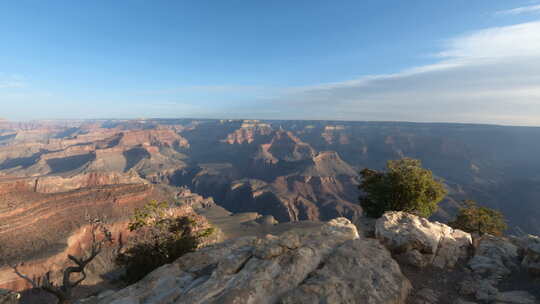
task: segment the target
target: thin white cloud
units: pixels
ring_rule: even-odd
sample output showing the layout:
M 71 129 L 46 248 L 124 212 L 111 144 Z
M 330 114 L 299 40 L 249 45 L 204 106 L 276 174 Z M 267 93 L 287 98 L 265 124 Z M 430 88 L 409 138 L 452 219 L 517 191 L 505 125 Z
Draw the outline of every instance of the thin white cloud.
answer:
M 448 40 L 444 45 L 444 50 L 438 54 L 439 62 L 385 75 L 369 75 L 361 78 L 343 82 L 293 88 L 279 98 L 267 100 L 265 106 L 281 108 L 282 118 L 300 118 L 292 115 L 297 115 L 304 118 L 358 120 L 395 120 L 441 122 L 469 122 L 540 126 L 540 22 L 530 22 L 511 26 L 491 28 L 477 31 Z M 269 118 L 276 118 L 269 114 Z
M 24 77 L 15 74 L 11 75 L 3 74 L 5 73 L 0 73 L 0 89 L 5 89 L 22 88 L 26 86 L 26 84 L 24 81 Z
M 13 88 L 22 88 L 26 85 L 22 82 L 16 81 L 1 81 L 0 79 L 0 89 Z
M 447 42 L 447 49 L 438 55 L 442 57 L 453 58 L 472 59 L 477 60 L 482 59 L 497 59 L 515 57 L 538 56 L 540 48 L 540 21 L 532 22 L 503 27 L 496 27 L 478 31 L 452 39 Z
M 517 15 L 529 13 L 540 13 L 540 4 L 536 5 L 533 5 L 520 7 L 512 9 L 500 11 L 496 12 L 497 15 Z
M 273 89 L 263 86 L 236 85 L 223 84 L 225 85 L 184 85 L 171 88 L 155 90 L 148 90 L 139 92 L 140 94 L 149 95 L 161 95 L 181 93 L 192 92 L 199 92 L 222 93 L 243 93 L 247 94 L 267 91 Z

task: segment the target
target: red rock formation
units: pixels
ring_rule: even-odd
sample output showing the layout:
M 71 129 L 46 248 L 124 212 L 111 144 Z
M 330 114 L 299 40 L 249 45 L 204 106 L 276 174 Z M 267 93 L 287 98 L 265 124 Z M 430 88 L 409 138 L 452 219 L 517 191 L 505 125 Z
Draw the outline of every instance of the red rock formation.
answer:
M 258 153 L 255 157 L 256 160 L 260 160 L 266 163 L 275 164 L 281 160 L 288 161 L 297 161 L 312 158 L 315 154 L 315 150 L 308 144 L 303 142 L 291 132 L 287 132 L 280 130 L 275 132 L 270 142 L 261 145 Z
M 52 176 L 47 176 L 32 178 L 11 178 L 5 177 L 0 180 L 0 194 L 22 192 L 26 191 L 29 192 L 52 193 L 62 192 L 84 188 L 108 185 L 135 184 L 147 184 L 148 182 L 137 175 L 112 172 L 93 172 L 85 174 L 81 174 L 70 177 Z
M 227 135 L 227 138 L 221 141 L 230 144 L 241 144 L 245 143 L 250 144 L 254 142 L 258 138 L 261 136 L 266 136 L 272 134 L 272 128 L 268 124 L 264 124 L 255 122 L 244 122 L 240 128 L 236 130 L 232 133 Z
M 140 130 L 130 131 L 124 132 L 119 144 L 123 146 L 134 146 L 138 145 L 149 146 L 167 146 L 172 147 L 175 145 L 182 147 L 189 147 L 189 143 L 186 139 L 179 135 L 173 130 L 169 129 L 153 129 L 151 130 Z
M 350 141 L 349 136 L 343 131 L 347 128 L 346 127 L 342 125 L 338 125 L 334 126 L 325 126 L 324 131 L 321 135 L 328 145 L 329 144 L 340 144 L 344 145 L 346 144 L 350 144 Z
M 183 190 L 178 193 L 167 188 L 142 184 L 120 185 L 88 188 L 59 193 L 38 193 L 29 191 L 26 181 L 12 182 L 10 191 L 5 193 L 2 201 L 12 202 L 10 204 L 0 205 L 0 242 L 10 263 L 25 261 L 19 270 L 30 276 L 39 276 L 50 270 L 57 271 L 68 265 L 67 254 L 80 254 L 85 252 L 90 242 L 88 228 L 85 224 L 85 217 L 87 213 L 93 216 L 105 216 L 111 224 L 110 229 L 117 241 L 121 234 L 125 242 L 130 235 L 127 226 L 127 217 L 132 213 L 134 208 L 139 207 L 154 199 L 162 201 L 176 201 L 184 203 L 170 210 L 172 215 L 177 216 L 189 215 L 196 218 L 200 227 L 208 227 L 206 219 L 194 213 L 192 206 L 209 205 L 213 202 L 195 194 Z M 0 268 L 0 287 L 15 290 L 22 290 L 29 287 L 25 281 L 15 275 L 10 268 Z M 99 276 L 112 268 L 113 247 L 99 258 L 95 263 L 100 265 L 92 268 L 93 275 L 86 283 L 95 283 Z M 19 185 L 15 192 L 14 184 Z

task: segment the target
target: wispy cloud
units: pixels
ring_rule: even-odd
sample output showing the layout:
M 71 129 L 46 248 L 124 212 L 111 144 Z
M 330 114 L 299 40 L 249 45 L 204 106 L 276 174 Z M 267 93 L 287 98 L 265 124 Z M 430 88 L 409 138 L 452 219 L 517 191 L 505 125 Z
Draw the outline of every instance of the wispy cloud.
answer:
M 540 21 L 501 27 L 497 27 L 481 30 L 448 40 L 444 51 L 440 52 L 438 56 L 455 59 L 479 60 L 486 59 L 500 59 L 516 57 L 538 57 L 540 48 Z
M 139 93 L 149 95 L 161 95 L 181 93 L 192 92 L 200 92 L 223 93 L 254 93 L 267 91 L 273 89 L 265 86 L 245 85 L 222 84 L 218 85 L 182 85 L 170 88 L 155 90 L 148 90 L 139 92 Z
M 527 125 L 540 125 L 540 22 L 531 22 L 511 26 L 490 28 L 469 33 L 446 41 L 443 50 L 437 54 L 439 61 L 429 65 L 419 66 L 391 74 L 373 75 L 338 83 L 328 83 L 305 87 L 290 88 L 286 94 L 267 101 L 267 106 L 281 109 L 282 118 L 299 118 L 361 120 L 398 120 L 421 121 L 470 122 Z M 255 111 L 258 109 L 245 109 L 245 111 Z
M 13 88 L 21 88 L 25 86 L 25 83 L 17 81 L 1 81 L 0 79 L 0 89 Z
M 24 81 L 24 77 L 14 74 L 10 75 L 2 73 L 0 73 L 0 89 L 22 88 L 26 86 L 26 82 Z
M 512 9 L 506 10 L 504 10 L 496 12 L 496 15 L 517 15 L 529 13 L 540 13 L 540 4 L 536 5 L 533 5 L 520 7 Z
M 102 112 L 94 115 L 127 117 L 145 111 L 148 116 L 183 116 L 285 119 L 395 120 L 400 121 L 496 123 L 504 124 L 540 126 L 540 21 L 488 28 L 467 33 L 444 41 L 440 46 L 440 50 L 430 57 L 432 63 L 386 74 L 368 75 L 346 81 L 285 88 L 243 85 L 213 85 L 179 86 L 168 89 L 133 93 L 132 97 L 140 99 L 137 103 L 132 101 L 118 102 L 115 113 L 107 105 L 116 102 L 86 103 L 91 104 L 103 104 Z M 56 103 L 57 97 L 44 98 L 18 97 L 22 90 L 3 90 L 0 96 L 0 104 L 10 94 L 9 101 L 28 102 L 26 106 L 42 110 L 43 115 L 51 113 L 58 117 L 69 117 L 78 112 L 83 118 L 86 110 L 68 99 L 62 104 Z M 25 86 L 24 79 L 0 74 L 0 88 Z M 52 101 L 39 104 L 33 100 Z

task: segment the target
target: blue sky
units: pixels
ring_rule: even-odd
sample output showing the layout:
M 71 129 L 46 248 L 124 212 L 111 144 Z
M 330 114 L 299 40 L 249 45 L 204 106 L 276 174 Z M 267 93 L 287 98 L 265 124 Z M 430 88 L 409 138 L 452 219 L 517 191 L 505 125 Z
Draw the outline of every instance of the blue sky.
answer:
M 540 125 L 540 1 L 477 0 L 427 1 L 203 1 L 38 1 L 17 0 L 0 2 L 0 116 L 14 120 L 62 118 L 204 117 L 225 118 L 375 120 L 470 122 L 521 125 Z

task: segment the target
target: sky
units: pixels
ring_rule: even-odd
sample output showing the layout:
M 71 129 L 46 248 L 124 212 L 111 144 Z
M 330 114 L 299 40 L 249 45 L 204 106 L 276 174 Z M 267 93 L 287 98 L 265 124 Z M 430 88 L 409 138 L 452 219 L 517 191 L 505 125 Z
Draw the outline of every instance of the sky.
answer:
M 88 1 L 70 0 L 0 1 L 0 117 L 12 120 L 118 118 L 213 118 L 296 119 L 487 123 L 494 124 L 540 126 L 540 1 L 480 0 L 443 0 L 285 1 L 229 0 L 225 1 L 99 0 Z

